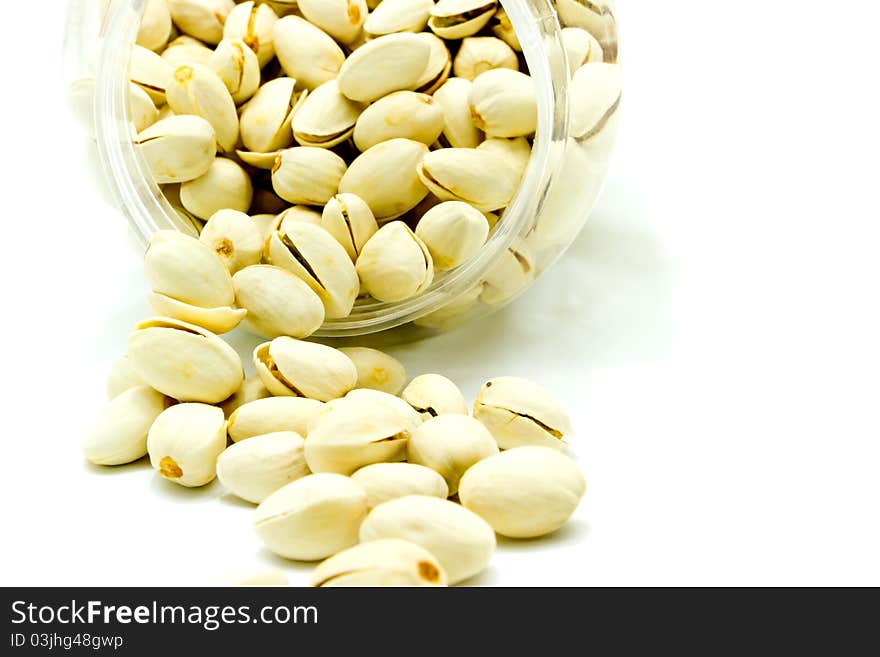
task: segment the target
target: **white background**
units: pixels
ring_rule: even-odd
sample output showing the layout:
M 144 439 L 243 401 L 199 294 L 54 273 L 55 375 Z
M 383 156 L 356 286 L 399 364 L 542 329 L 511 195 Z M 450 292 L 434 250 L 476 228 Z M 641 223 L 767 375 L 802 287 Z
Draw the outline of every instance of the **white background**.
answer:
M 570 442 L 588 477 L 588 492 L 571 525 L 546 541 L 502 542 L 490 569 L 471 583 L 513 585 L 687 585 L 880 584 L 880 437 L 878 284 L 880 280 L 880 104 L 877 97 L 879 12 L 872 2 L 780 0 L 755 6 L 694 0 L 667 2 L 620 0 L 626 68 L 625 116 L 613 170 L 593 219 L 564 259 L 513 306 L 460 332 L 393 349 L 414 375 L 436 369 L 457 380 L 470 398 L 486 377 L 505 374 L 529 376 L 555 390 L 571 409 L 577 433 Z M 218 483 L 199 491 L 182 490 L 154 477 L 145 463 L 105 471 L 84 465 L 78 442 L 103 403 L 105 371 L 124 348 L 128 330 L 147 313 L 145 281 L 121 215 L 101 202 L 88 165 L 88 147 L 64 109 L 59 72 L 64 2 L 35 13 L 30 3 L 8 3 L 4 38 L 2 243 L 3 365 L 2 475 L 3 534 L 0 584 L 202 584 L 224 567 L 255 561 L 282 564 L 295 584 L 305 582 L 309 568 L 276 560 L 261 549 L 250 529 L 251 508 L 225 496 Z

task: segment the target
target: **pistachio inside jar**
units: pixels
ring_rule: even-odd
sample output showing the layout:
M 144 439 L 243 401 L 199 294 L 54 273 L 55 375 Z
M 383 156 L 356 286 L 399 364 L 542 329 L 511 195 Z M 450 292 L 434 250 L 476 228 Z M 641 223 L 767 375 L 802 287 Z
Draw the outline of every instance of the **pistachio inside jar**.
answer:
M 94 133 L 108 185 L 145 246 L 157 230 L 174 229 L 197 237 L 214 214 L 226 212 L 224 223 L 248 238 L 247 267 L 271 265 L 288 269 L 318 292 L 329 311 L 314 335 L 325 338 L 359 336 L 406 326 L 410 336 L 453 328 L 515 300 L 571 244 L 590 214 L 605 176 L 618 124 L 622 82 L 614 4 L 606 0 L 341 0 L 334 2 L 234 2 L 230 0 L 71 0 L 67 39 L 69 99 Z M 323 283 L 303 253 L 331 253 L 355 288 L 330 295 L 355 295 L 353 304 L 328 305 L 320 288 Z M 298 222 L 313 223 L 341 246 L 333 251 L 310 228 L 296 229 Z M 222 239 L 224 261 L 242 263 L 230 251 L 236 240 Z M 246 226 L 240 215 L 249 216 L 258 230 Z

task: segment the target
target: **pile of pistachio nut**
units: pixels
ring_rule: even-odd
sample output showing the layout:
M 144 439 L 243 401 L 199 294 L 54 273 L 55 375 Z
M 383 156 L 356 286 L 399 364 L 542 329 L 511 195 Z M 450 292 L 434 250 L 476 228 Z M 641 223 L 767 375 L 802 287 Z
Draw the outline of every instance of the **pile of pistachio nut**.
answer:
M 302 326 L 267 331 L 303 337 L 329 319 L 347 318 L 356 301 L 400 302 L 422 293 L 439 277 L 477 256 L 517 189 L 530 157 L 537 120 L 536 92 L 511 23 L 497 0 L 305 0 L 257 3 L 228 0 L 148 0 L 130 63 L 130 114 L 136 130 L 135 143 L 172 206 L 226 262 L 245 290 L 277 284 L 292 292 L 287 305 L 300 305 Z M 558 14 L 569 26 L 561 32 L 571 70 L 603 60 L 603 47 L 587 28 L 603 18 L 600 5 L 564 0 Z M 489 303 L 510 298 L 525 276 L 505 271 L 477 291 Z M 204 311 L 182 306 L 182 298 L 155 298 L 156 311 L 189 321 Z M 224 330 L 245 315 L 212 302 L 209 329 Z M 261 262 L 283 268 L 305 282 L 322 304 L 275 269 L 255 268 Z M 246 290 L 240 305 L 253 316 Z
M 256 505 L 255 532 L 269 550 L 283 557 L 303 561 L 324 560 L 311 579 L 315 586 L 400 585 L 445 585 L 461 582 L 485 569 L 496 546 L 495 534 L 519 538 L 540 536 L 556 530 L 570 518 L 585 491 L 585 481 L 574 461 L 564 454 L 563 437 L 571 433 L 570 420 L 560 403 L 540 385 L 517 377 L 496 377 L 482 385 L 470 415 L 462 393 L 452 380 L 431 372 L 409 380 L 402 364 L 386 353 L 367 347 L 337 348 L 293 337 L 284 331 L 302 334 L 321 322 L 323 304 L 306 283 L 286 268 L 255 264 L 230 275 L 229 262 L 200 240 L 176 231 L 157 231 L 144 257 L 151 302 L 160 314 L 139 324 L 129 338 L 126 355 L 112 368 L 107 385 L 109 402 L 82 443 L 86 459 L 104 467 L 131 463 L 147 455 L 158 476 L 185 487 L 202 487 L 217 478 L 228 492 Z M 251 353 L 256 375 L 246 379 L 240 354 L 212 330 L 236 324 L 242 315 L 256 332 L 272 337 Z M 287 577 L 278 571 L 237 576 L 235 583 L 284 583 Z

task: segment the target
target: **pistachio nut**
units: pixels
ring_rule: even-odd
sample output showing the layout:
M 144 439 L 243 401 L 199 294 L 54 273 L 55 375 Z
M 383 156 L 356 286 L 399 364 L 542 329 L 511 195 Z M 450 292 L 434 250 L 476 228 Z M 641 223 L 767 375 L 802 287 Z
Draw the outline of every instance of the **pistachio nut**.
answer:
M 279 432 L 291 431 L 303 436 L 307 435 L 308 429 L 323 407 L 323 403 L 316 400 L 300 397 L 268 397 L 252 401 L 241 406 L 230 414 L 227 428 L 230 438 L 234 443 L 247 440 L 255 436 Z
M 456 77 L 472 80 L 489 69 L 504 68 L 519 71 L 519 62 L 516 54 L 512 48 L 502 40 L 496 37 L 468 37 L 463 40 L 453 63 L 453 71 Z
M 416 206 L 427 195 L 428 190 L 417 175 L 417 168 L 428 153 L 428 148 L 424 143 L 398 138 L 379 143 L 358 156 L 350 165 L 339 183 L 339 192 L 355 194 L 365 201 L 379 223 L 398 217 Z
M 434 33 L 443 38 L 449 40 L 461 39 L 475 34 L 485 27 L 493 16 L 498 6 L 496 0 L 439 0 L 431 10 L 431 15 L 428 21 L 428 26 Z
M 112 399 L 122 393 L 129 389 L 140 386 L 145 385 L 144 381 L 140 378 L 134 370 L 127 356 L 121 356 L 111 367 L 107 376 L 106 387 L 107 400 Z
M 344 62 L 338 72 L 338 82 L 340 91 L 350 99 L 362 102 L 373 102 L 394 91 L 416 89 L 429 62 L 431 51 L 430 44 L 412 33 L 396 33 L 382 36 L 368 42 L 353 52 Z
M 210 67 L 214 51 L 199 40 L 186 36 L 180 36 L 169 43 L 160 56 L 171 66 L 172 71 L 182 66 L 186 66 L 201 65 Z
M 202 403 L 181 403 L 168 408 L 158 416 L 150 428 L 147 439 L 147 448 L 152 466 L 163 478 L 186 487 L 198 487 L 210 483 L 216 476 L 216 461 L 226 446 L 226 423 L 222 410 L 217 407 Z
M 311 585 L 315 587 L 401 587 L 446 586 L 446 574 L 439 562 L 432 554 L 419 545 L 398 539 L 381 539 L 357 545 L 332 556 L 317 567 L 311 577 Z
M 456 584 L 482 571 L 488 564 L 496 545 L 494 530 L 481 518 L 467 509 L 447 500 L 430 496 L 410 495 L 380 504 L 371 510 L 360 526 L 360 541 L 364 542 L 386 538 L 397 538 L 410 541 L 423 547 L 436 557 L 446 571 L 449 584 Z
M 416 85 L 416 90 L 426 94 L 433 94 L 448 78 L 452 68 L 452 56 L 444 40 L 429 32 L 423 32 L 414 36 L 428 44 L 430 51 L 428 62 Z
M 571 136 L 580 141 L 586 141 L 602 131 L 612 115 L 617 111 L 621 100 L 622 78 L 620 66 L 616 64 L 592 63 L 578 69 L 573 76 L 571 86 Z
M 364 246 L 355 265 L 363 290 L 379 301 L 392 302 L 400 301 L 413 297 L 428 288 L 433 280 L 434 270 L 431 256 L 422 240 L 402 221 L 393 221 L 381 227 Z
M 224 209 L 230 209 L 245 212 L 249 210 L 253 196 L 253 187 L 250 177 L 240 165 L 228 158 L 216 157 L 207 172 L 197 178 L 183 182 L 180 189 L 180 199 L 185 209 L 200 219 L 206 221 L 217 212 Z
M 342 397 L 357 384 L 357 371 L 353 362 L 341 352 L 325 345 L 298 340 L 287 336 L 283 336 L 257 346 L 253 354 L 256 371 L 270 392 L 279 396 L 298 396 L 324 401 Z
M 469 103 L 474 124 L 489 137 L 510 137 L 525 136 L 535 132 L 537 124 L 537 103 L 534 85 L 530 75 L 504 68 L 497 68 L 486 71 L 475 78 L 469 96 Z
M 489 429 L 502 449 L 531 445 L 537 445 L 562 449 L 562 438 L 572 432 L 569 418 L 563 407 L 549 391 L 535 383 L 526 379 L 515 377 L 498 377 L 483 384 L 475 401 L 473 416 Z
M 502 158 L 497 154 L 470 148 L 445 148 L 427 153 L 417 169 L 420 179 L 434 195 L 443 200 L 463 201 L 484 212 L 489 212 L 508 206 L 518 186 L 519 178 L 513 169 L 504 165 Z
M 148 302 L 153 313 L 159 316 L 170 317 L 202 327 L 216 334 L 226 333 L 238 326 L 247 314 L 247 310 L 226 306 L 221 306 L 207 308 L 185 302 L 166 295 L 151 291 L 148 296 Z
M 436 141 L 443 129 L 444 117 L 442 107 L 429 95 L 408 91 L 400 91 L 388 95 L 375 102 L 363 111 L 357 119 L 353 134 L 355 144 L 359 150 L 364 151 L 379 143 L 395 138 L 404 138 L 430 145 Z
M 385 392 L 369 388 L 355 388 L 345 395 L 345 399 L 352 399 L 373 405 L 389 407 L 399 414 L 406 418 L 410 433 L 422 422 L 422 418 L 412 407 L 399 397 Z
M 233 10 L 235 3 L 231 0 L 167 0 L 173 21 L 182 31 L 209 44 L 215 45 L 223 38 L 223 27 L 229 13 Z
M 140 132 L 155 123 L 158 119 L 159 113 L 153 101 L 144 89 L 133 83 L 129 83 L 128 98 L 128 110 L 131 121 L 136 131 Z
M 263 239 L 258 226 L 247 214 L 231 209 L 222 209 L 210 217 L 200 233 L 199 240 L 219 255 L 231 274 L 261 261 Z
M 552 0 L 562 27 L 579 27 L 589 32 L 599 41 L 612 57 L 612 62 L 616 55 L 616 23 L 612 3 L 608 0 Z
M 272 36 L 277 58 L 287 75 L 297 80 L 299 85 L 310 90 L 331 79 L 336 78 L 345 60 L 345 55 L 339 45 L 325 32 L 311 23 L 297 16 L 285 16 L 273 24 Z
M 487 239 L 489 226 L 484 214 L 469 204 L 458 201 L 447 201 L 439 204 L 430 210 L 419 220 L 415 233 L 423 241 L 431 255 L 434 267 L 439 270 L 448 270 L 457 267 L 476 255 Z
M 332 472 L 347 475 L 364 466 L 372 463 L 404 461 L 406 454 L 406 444 L 414 427 L 411 415 L 389 404 L 374 404 L 358 397 L 347 397 L 330 402 L 315 418 L 309 430 L 304 454 L 311 472 Z
M 354 362 L 358 372 L 358 377 L 356 388 L 365 388 L 377 390 L 394 395 L 399 394 L 406 382 L 406 372 L 404 366 L 398 360 L 387 354 L 376 349 L 364 347 L 339 348 L 345 354 Z
M 468 415 L 467 405 L 461 392 L 457 385 L 446 377 L 433 373 L 416 376 L 406 387 L 400 396 L 426 419 L 448 414 L 457 414 Z
M 370 36 L 375 37 L 398 32 L 420 32 L 425 29 L 432 8 L 434 4 L 433 0 L 382 0 L 374 10 L 367 16 L 363 26 L 365 32 Z
M 272 395 L 265 387 L 260 379 L 257 375 L 252 375 L 244 380 L 240 387 L 229 397 L 219 404 L 225 415 L 228 419 L 240 407 L 253 401 L 268 398 Z
M 168 104 L 176 114 L 194 114 L 206 119 L 213 126 L 218 145 L 223 152 L 233 150 L 239 137 L 239 122 L 235 104 L 225 84 L 211 68 L 199 65 L 179 67 L 175 69 L 166 91 Z
M 350 313 L 359 290 L 358 276 L 354 266 L 344 248 L 324 228 L 302 221 L 287 223 L 270 237 L 268 255 L 271 263 L 289 270 L 304 281 L 318 296 L 324 304 L 326 318 L 347 317 Z
M 163 58 L 154 52 L 136 44 L 132 48 L 130 56 L 128 73 L 130 82 L 142 88 L 150 97 L 157 107 L 166 103 L 166 92 L 173 75 L 173 69 Z
M 272 184 L 275 191 L 280 197 L 291 203 L 300 203 L 310 205 L 324 205 L 336 193 L 346 168 L 346 162 L 334 152 L 321 148 L 304 146 L 286 149 L 281 151 L 272 170 Z
M 530 247 L 525 241 L 517 236 L 504 254 L 500 256 L 484 277 L 483 287 L 479 297 L 482 302 L 491 305 L 499 305 L 508 301 L 524 289 L 534 278 L 536 272 Z
M 476 306 L 483 289 L 483 283 L 481 282 L 464 293 L 456 296 L 450 301 L 436 310 L 414 320 L 415 325 L 441 330 L 447 330 L 461 324 L 468 312 Z
M 446 481 L 440 474 L 429 468 L 416 464 L 400 462 L 396 463 L 376 463 L 365 466 L 352 473 L 351 478 L 363 486 L 367 493 L 367 506 L 371 509 L 389 500 L 410 495 L 424 495 L 446 499 L 449 495 Z
M 243 107 L 240 121 L 242 142 L 246 148 L 255 153 L 274 153 L 290 145 L 293 141 L 291 130 L 292 119 L 307 97 L 307 92 L 298 93 L 295 89 L 296 79 L 282 77 L 269 81 L 262 85 L 251 100 Z M 269 163 L 262 163 L 260 168 L 271 168 L 274 164 L 276 154 Z
M 414 431 L 407 444 L 407 461 L 431 468 L 444 477 L 448 487 L 449 495 L 454 495 L 458 490 L 460 478 L 472 465 L 483 459 L 498 453 L 498 446 L 492 435 L 485 426 L 475 419 L 463 414 L 445 414 L 427 420 Z
M 345 249 L 351 259 L 355 261 L 366 243 L 379 228 L 372 212 L 364 200 L 355 194 L 343 193 L 335 196 L 326 204 L 320 218 L 320 225 L 336 239 Z
M 499 6 L 490 22 L 490 26 L 493 34 L 507 43 L 515 52 L 522 52 L 522 48 L 517 35 L 504 8 Z
M 269 550 L 283 557 L 305 561 L 310 561 L 323 559 L 358 543 L 358 530 L 367 512 L 365 492 L 361 486 L 347 477 L 331 473 L 320 473 L 306 476 L 280 488 L 262 502 L 256 510 L 254 525 L 257 534 Z
M 254 95 L 260 86 L 260 68 L 257 56 L 241 39 L 233 40 L 224 39 L 219 43 L 212 56 L 210 66 L 224 83 L 236 105 L 240 105 Z
M 260 565 L 237 565 L 225 569 L 213 582 L 216 586 L 245 586 L 249 587 L 264 586 L 289 586 L 288 576 L 281 569 Z
M 206 329 L 171 318 L 156 317 L 140 323 L 128 339 L 128 356 L 135 371 L 149 386 L 173 398 L 183 401 L 202 401 L 206 403 L 219 403 L 235 392 L 244 380 L 242 364 L 237 352 L 224 341 Z
M 523 137 L 513 138 L 504 138 L 496 137 L 487 139 L 476 148 L 483 151 L 497 154 L 503 158 L 506 164 L 513 168 L 516 171 L 518 179 L 522 178 L 531 156 L 532 150 L 531 146 L 527 140 Z
M 238 3 L 229 14 L 224 25 L 223 34 L 224 39 L 241 39 L 257 54 L 259 62 L 261 68 L 267 65 L 275 55 L 272 34 L 273 25 L 279 18 L 271 6 L 263 2 L 258 3 L 251 1 Z
M 290 431 L 283 431 L 253 437 L 227 447 L 217 458 L 217 476 L 223 486 L 234 495 L 247 501 L 258 504 L 284 485 L 310 474 L 303 455 L 304 439 L 297 433 Z
M 586 30 L 576 27 L 567 27 L 562 29 L 560 34 L 568 63 L 569 69 L 572 74 L 579 68 L 588 63 L 601 63 L 604 59 L 604 54 L 601 45 L 595 37 Z
M 298 0 L 297 5 L 304 18 L 324 31 L 340 43 L 348 45 L 353 43 L 358 37 L 368 13 L 368 9 L 365 0 Z
M 310 93 L 297 113 L 292 123 L 293 135 L 297 142 L 304 146 L 312 146 L 331 148 L 350 138 L 360 115 L 366 105 L 350 100 L 341 94 L 336 80 L 329 80 L 316 88 Z
M 190 115 L 180 115 L 161 119 L 139 133 L 135 141 L 135 145 L 146 161 L 157 183 L 162 184 L 185 182 L 200 177 L 208 171 L 214 162 L 216 153 L 216 140 L 212 126 L 203 118 Z
M 136 461 L 147 454 L 147 433 L 155 420 L 166 408 L 166 397 L 148 386 L 135 385 L 114 396 L 101 412 L 95 423 L 83 440 L 82 447 L 84 454 L 89 461 L 98 465 L 119 465 Z
M 153 51 L 161 51 L 167 43 L 172 32 L 172 19 L 166 0 L 146 0 L 136 39 L 137 44 Z
M 468 470 L 460 482 L 459 495 L 463 506 L 476 513 L 489 523 L 498 534 L 514 538 L 530 538 L 545 535 L 558 529 L 566 523 L 577 507 L 585 491 L 586 485 L 583 476 L 572 459 L 554 449 L 536 446 L 527 446 L 505 451 L 481 461 Z
M 318 329 L 324 321 L 325 311 L 321 300 L 304 281 L 286 269 L 270 265 L 252 265 L 238 271 L 233 278 L 237 306 L 247 310 L 246 322 L 249 329 L 262 336 L 272 338 L 284 335 L 300 338 L 306 337 Z
M 439 139 L 442 146 L 460 148 L 476 148 L 483 139 L 483 133 L 474 124 L 471 116 L 468 98 L 472 86 L 472 82 L 463 78 L 456 78 L 448 79 L 434 94 L 433 98 L 440 105 L 444 115 L 444 125 L 443 132 Z

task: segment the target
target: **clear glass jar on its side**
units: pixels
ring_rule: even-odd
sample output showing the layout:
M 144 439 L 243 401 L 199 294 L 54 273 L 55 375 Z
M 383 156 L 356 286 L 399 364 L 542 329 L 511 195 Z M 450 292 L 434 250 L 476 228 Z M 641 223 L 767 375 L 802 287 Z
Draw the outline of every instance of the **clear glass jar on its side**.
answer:
M 612 3 L 605 0 L 502 0 L 491 24 L 498 32 L 513 28 L 537 90 L 538 121 L 530 160 L 515 197 L 504 210 L 483 249 L 470 261 L 438 277 L 426 291 L 402 302 L 384 303 L 369 299 L 359 300 L 350 316 L 327 321 L 315 335 L 326 339 L 370 334 L 407 325 L 412 334 L 453 328 L 511 302 L 561 255 L 581 230 L 595 203 L 606 174 L 619 119 L 621 83 L 617 26 Z M 69 99 L 95 136 L 104 174 L 119 206 L 144 244 L 155 230 L 171 228 L 196 234 L 198 226 L 178 213 L 157 185 L 132 142 L 133 128 L 128 117 L 128 53 L 135 41 L 145 0 L 70 0 L 66 52 Z M 588 30 L 600 47 L 587 54 L 565 33 L 569 27 Z

